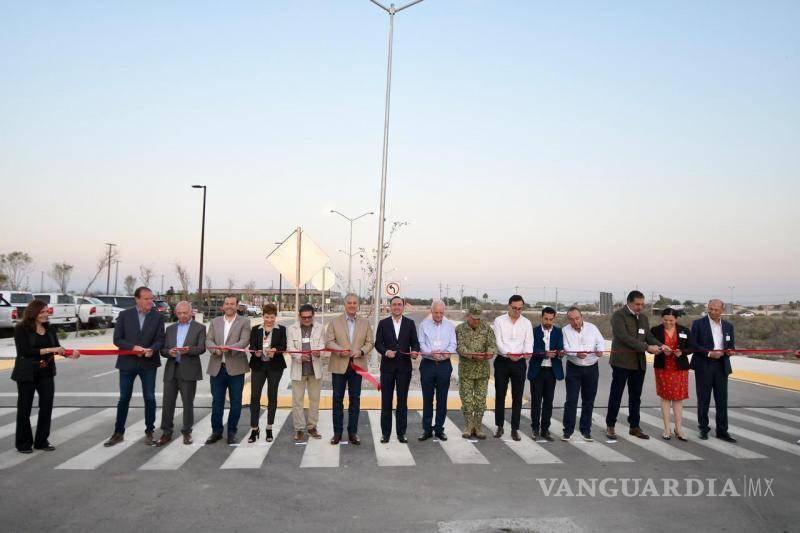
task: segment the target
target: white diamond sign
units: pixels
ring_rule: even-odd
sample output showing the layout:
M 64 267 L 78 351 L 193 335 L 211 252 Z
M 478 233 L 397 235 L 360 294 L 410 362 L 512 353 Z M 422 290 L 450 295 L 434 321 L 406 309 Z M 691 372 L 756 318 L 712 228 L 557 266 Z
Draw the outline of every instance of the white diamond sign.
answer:
M 291 235 L 276 249 L 266 258 L 289 283 L 298 288 L 307 282 L 329 262 L 329 257 L 305 232 L 299 228 Z M 298 233 L 300 237 L 300 266 L 298 279 Z
M 312 277 L 311 282 L 314 288 L 321 291 L 327 291 L 331 289 L 335 284 L 335 276 L 333 272 L 329 267 L 326 267 Z

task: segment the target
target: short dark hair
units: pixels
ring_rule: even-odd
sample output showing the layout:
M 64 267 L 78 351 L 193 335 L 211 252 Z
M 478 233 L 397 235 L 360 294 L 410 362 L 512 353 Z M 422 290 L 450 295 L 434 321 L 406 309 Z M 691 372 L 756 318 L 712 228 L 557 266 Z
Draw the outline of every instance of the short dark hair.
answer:
M 580 309 L 576 306 L 572 306 L 568 309 L 567 313 L 569 313 L 573 311 L 578 311 L 582 316 L 582 313 Z
M 679 311 L 676 310 L 670 307 L 667 307 L 661 311 L 661 317 L 668 316 L 673 316 L 677 319 L 679 316 Z
M 639 299 L 643 299 L 645 298 L 644 294 L 641 291 L 635 290 L 629 292 L 627 296 L 627 303 L 632 303 L 634 300 Z
M 277 315 L 277 307 L 276 305 L 271 303 L 267 303 L 262 306 L 262 314 L 265 315 Z
M 546 314 L 556 315 L 557 314 L 555 310 L 551 307 L 547 306 L 543 308 L 541 314 L 543 316 Z
M 405 301 L 402 297 L 398 296 L 394 296 L 390 299 L 389 304 L 393 303 L 394 300 L 399 299 L 405 306 Z
M 224 302 L 224 301 L 230 298 L 233 298 L 237 304 L 238 306 L 239 301 L 237 296 L 233 294 L 226 294 L 223 298 L 223 304 Z
M 510 305 L 515 302 L 522 302 L 524 306 L 524 300 L 522 296 L 517 294 L 515 294 L 510 297 L 508 301 L 508 305 Z
M 149 288 L 145 286 L 141 286 L 135 289 L 134 296 L 135 298 L 139 298 L 141 297 L 141 293 L 145 291 L 150 292 L 152 295 L 152 290 Z
M 300 313 L 309 312 L 309 310 L 312 314 L 312 317 L 315 313 L 315 310 L 312 304 L 307 303 L 301 305 L 298 310 L 298 316 Z

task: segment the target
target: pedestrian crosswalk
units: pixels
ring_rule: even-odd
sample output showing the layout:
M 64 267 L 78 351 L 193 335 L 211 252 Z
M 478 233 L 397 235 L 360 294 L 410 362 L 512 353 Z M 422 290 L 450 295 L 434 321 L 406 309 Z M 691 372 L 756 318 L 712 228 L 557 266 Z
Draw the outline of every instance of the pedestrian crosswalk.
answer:
M 226 445 L 224 441 L 211 446 L 203 444 L 211 432 L 211 416 L 208 409 L 197 409 L 192 445 L 185 445 L 179 435 L 165 446 L 148 448 L 142 445 L 142 412 L 131 412 L 124 442 L 108 448 L 103 446 L 113 427 L 116 409 L 54 408 L 50 441 L 57 446 L 57 451 L 20 454 L 13 447 L 15 408 L 0 408 L 0 470 L 31 468 L 38 464 L 60 471 L 95 471 L 109 468 L 146 471 L 167 471 L 209 467 L 227 470 L 250 470 L 267 469 L 278 464 L 310 469 L 349 467 L 412 467 L 437 468 L 449 465 L 494 465 L 498 463 L 547 467 L 572 462 L 583 455 L 593 462 L 609 464 L 666 461 L 714 461 L 718 459 L 786 461 L 787 456 L 800 456 L 800 446 L 795 442 L 800 435 L 800 411 L 786 408 L 739 408 L 729 409 L 730 433 L 740 441 L 736 445 L 713 437 L 713 428 L 708 440 L 700 440 L 696 427 L 697 415 L 693 409 L 684 409 L 684 430 L 689 442 L 661 439 L 662 424 L 659 408 L 644 408 L 640 414 L 642 428 L 652 436 L 648 441 L 628 435 L 629 427 L 619 421 L 616 426 L 619 441 L 606 443 L 604 413 L 593 412 L 596 442 L 585 442 L 579 439 L 563 442 L 559 438 L 563 431 L 559 410 L 554 413 L 550 429 L 556 441 L 536 441 L 530 437 L 530 410 L 522 412 L 525 427 L 521 428 L 519 442 L 511 439 L 509 430 L 499 439 L 494 439 L 494 414 L 486 411 L 482 420 L 490 435 L 486 440 L 462 439 L 460 413 L 451 410 L 444 426 L 448 440 L 433 439 L 420 443 L 410 434 L 408 443 L 400 443 L 394 434 L 388 443 L 381 443 L 380 411 L 368 411 L 362 414 L 362 446 L 329 444 L 333 429 L 330 413 L 323 411 L 318 424 L 322 439 L 310 439 L 300 446 L 294 443 L 290 409 L 278 409 L 273 427 L 274 442 L 264 441 L 264 428 L 257 442 L 248 443 L 249 426 L 240 427 L 235 444 Z M 410 412 L 409 427 L 419 428 L 421 413 Z M 35 410 L 30 418 L 33 425 L 38 421 Z M 620 419 L 624 421 L 627 411 L 621 408 Z

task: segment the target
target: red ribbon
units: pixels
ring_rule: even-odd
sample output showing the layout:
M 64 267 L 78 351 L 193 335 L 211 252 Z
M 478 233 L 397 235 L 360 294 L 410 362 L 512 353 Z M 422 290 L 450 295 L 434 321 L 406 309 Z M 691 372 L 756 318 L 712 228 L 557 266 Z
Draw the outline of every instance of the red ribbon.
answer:
M 93 349 L 65 349 L 65 355 L 69 357 L 73 355 L 76 351 L 80 353 L 80 355 L 93 356 L 113 356 L 117 355 L 128 356 L 139 356 L 143 354 L 137 351 L 129 350 Z
M 364 369 L 357 365 L 351 361 L 350 365 L 353 370 L 359 375 L 363 378 L 372 383 L 376 390 L 380 391 L 381 387 L 380 382 L 370 373 Z

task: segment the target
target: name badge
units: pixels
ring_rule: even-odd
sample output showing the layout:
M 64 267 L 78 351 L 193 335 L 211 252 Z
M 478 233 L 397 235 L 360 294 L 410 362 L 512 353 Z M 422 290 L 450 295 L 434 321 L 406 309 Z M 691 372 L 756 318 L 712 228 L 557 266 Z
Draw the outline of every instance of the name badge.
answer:
M 311 338 L 305 337 L 307 338 L 302 338 L 302 343 L 309 343 L 311 342 Z
M 638 331 L 639 334 L 645 334 L 645 330 L 642 328 L 641 327 Z
M 687 339 L 688 337 L 686 333 L 679 333 L 678 336 L 683 339 Z
M 726 341 L 730 341 L 731 340 L 730 335 L 726 335 L 725 338 Z

